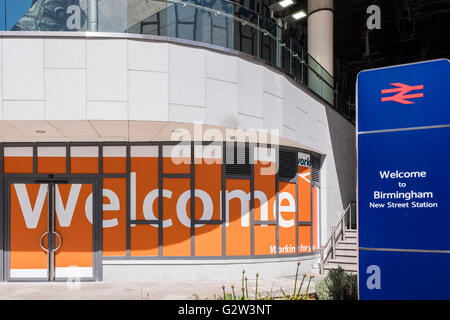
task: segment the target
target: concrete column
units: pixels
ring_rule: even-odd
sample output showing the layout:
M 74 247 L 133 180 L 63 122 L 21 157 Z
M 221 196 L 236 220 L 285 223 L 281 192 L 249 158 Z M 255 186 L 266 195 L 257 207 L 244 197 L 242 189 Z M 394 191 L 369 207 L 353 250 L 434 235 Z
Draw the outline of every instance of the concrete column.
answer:
M 333 77 L 333 65 L 334 58 L 333 43 L 333 0 L 308 0 L 308 53 Z
M 98 31 L 98 0 L 88 0 L 88 31 L 90 31 L 94 32 Z

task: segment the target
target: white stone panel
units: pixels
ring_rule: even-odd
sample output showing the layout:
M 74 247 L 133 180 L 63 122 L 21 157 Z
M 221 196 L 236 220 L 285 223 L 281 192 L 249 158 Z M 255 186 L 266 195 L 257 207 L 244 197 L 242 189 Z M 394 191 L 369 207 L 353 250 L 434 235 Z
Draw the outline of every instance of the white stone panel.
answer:
M 209 124 L 231 127 L 236 127 L 237 123 L 237 84 L 228 82 L 210 79 L 206 79 L 206 103 L 207 107 L 206 112 L 206 122 Z
M 151 42 L 147 41 L 128 40 L 128 68 L 131 70 L 150 71 L 161 72 L 168 72 L 168 44 L 166 43 Z
M 239 114 L 238 119 L 238 128 L 247 129 L 252 129 L 254 130 L 262 128 L 264 123 L 263 118 L 256 117 L 242 114 Z
M 3 101 L 3 120 L 44 120 L 45 110 L 44 101 Z
M 276 72 L 272 71 L 271 70 L 267 68 L 263 68 L 263 87 L 265 92 L 270 93 L 278 97 L 283 97 L 283 92 L 284 76 L 283 76 Z
M 182 105 L 169 104 L 169 121 L 182 122 L 192 123 L 197 122 L 195 121 L 204 123 L 206 116 L 206 109 L 201 107 L 190 106 Z
M 283 125 L 292 129 L 296 129 L 297 125 L 296 118 L 296 108 L 298 101 L 299 89 L 294 86 L 290 82 L 286 81 L 284 84 L 283 115 Z
M 168 73 L 156 72 L 129 71 L 129 98 L 130 120 L 141 120 L 164 121 L 168 120 Z
M 238 112 L 251 116 L 263 117 L 263 72 L 261 66 L 239 59 L 238 62 Z
M 92 120 L 128 120 L 128 106 L 126 102 L 99 101 L 87 101 L 87 119 Z
M 275 129 L 280 130 L 282 126 L 283 114 L 283 100 L 280 98 L 268 93 L 264 92 L 264 98 L 263 102 L 264 112 L 264 129 Z
M 86 119 L 86 73 L 85 69 L 47 69 L 45 73 L 46 80 L 45 87 L 45 94 L 46 98 L 45 105 L 45 119 L 50 120 L 82 120 Z
M 127 44 L 126 40 L 103 39 L 101 40 L 91 40 L 87 41 L 87 99 L 94 101 L 127 101 L 128 97 L 127 93 L 128 89 L 127 69 Z
M 233 56 L 224 54 L 219 54 L 206 50 L 206 75 L 208 78 L 237 83 L 237 58 Z
M 174 104 L 198 106 L 205 106 L 205 50 L 174 45 L 169 45 L 169 103 Z
M 51 38 L 46 38 L 44 43 L 45 47 L 45 68 L 86 68 L 86 39 L 73 39 Z
M 3 100 L 44 100 L 44 60 L 43 39 L 35 38 L 19 39 L 21 38 L 3 38 L 3 54 L 2 58 L 3 62 Z

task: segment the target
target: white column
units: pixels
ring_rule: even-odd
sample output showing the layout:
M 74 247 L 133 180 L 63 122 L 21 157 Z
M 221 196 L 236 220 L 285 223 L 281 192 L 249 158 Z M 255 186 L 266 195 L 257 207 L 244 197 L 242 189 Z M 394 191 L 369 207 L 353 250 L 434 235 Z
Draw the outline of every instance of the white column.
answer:
M 333 0 L 308 0 L 308 53 L 333 77 L 333 62 L 334 58 L 333 45 Z

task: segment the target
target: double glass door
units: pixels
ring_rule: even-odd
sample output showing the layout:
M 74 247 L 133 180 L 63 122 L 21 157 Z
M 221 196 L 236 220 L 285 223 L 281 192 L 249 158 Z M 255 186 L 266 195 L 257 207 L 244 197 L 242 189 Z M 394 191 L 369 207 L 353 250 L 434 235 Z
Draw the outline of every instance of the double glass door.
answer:
M 9 199 L 7 206 L 9 225 L 7 237 L 8 253 L 6 261 L 7 279 L 12 280 L 44 281 L 73 280 L 95 280 L 95 240 L 94 227 L 96 207 L 95 200 L 96 184 L 85 180 L 75 181 L 62 179 L 58 180 L 11 181 L 7 184 Z

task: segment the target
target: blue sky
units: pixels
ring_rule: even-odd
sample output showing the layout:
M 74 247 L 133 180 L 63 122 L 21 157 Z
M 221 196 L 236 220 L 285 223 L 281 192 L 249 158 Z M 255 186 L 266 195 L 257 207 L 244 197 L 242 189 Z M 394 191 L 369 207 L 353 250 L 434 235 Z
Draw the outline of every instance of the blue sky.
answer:
M 3 30 L 5 29 L 5 2 L 6 4 L 7 23 L 6 30 L 10 30 L 24 14 L 28 11 L 32 4 L 32 0 L 0 0 L 0 29 Z

